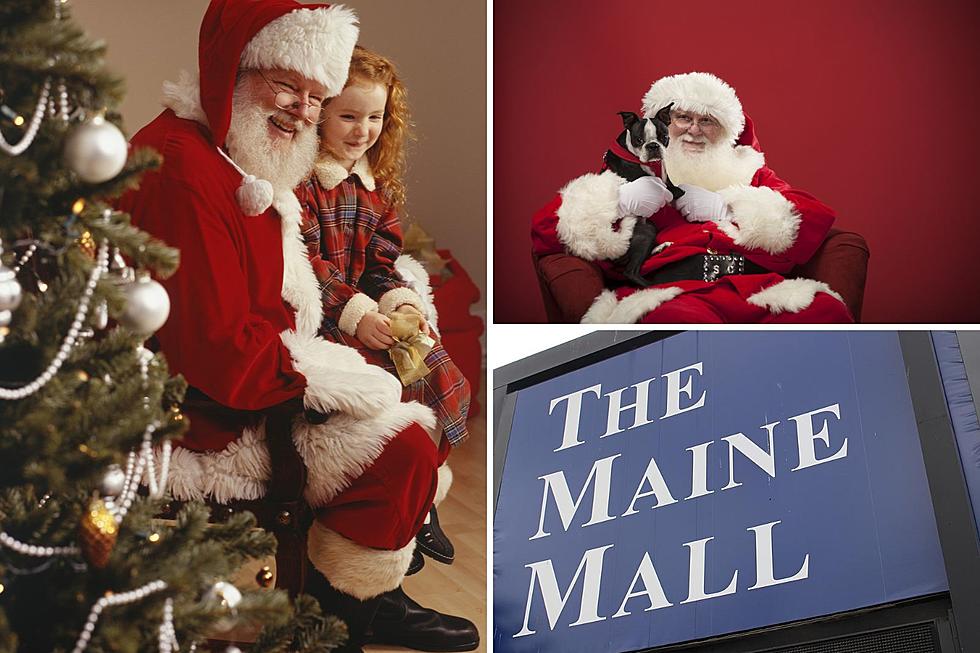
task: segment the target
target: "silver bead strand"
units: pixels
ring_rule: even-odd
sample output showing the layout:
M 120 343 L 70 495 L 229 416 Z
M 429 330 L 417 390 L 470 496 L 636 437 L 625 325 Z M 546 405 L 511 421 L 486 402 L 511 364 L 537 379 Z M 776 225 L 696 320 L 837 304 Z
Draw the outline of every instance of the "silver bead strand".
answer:
M 15 539 L 4 532 L 0 532 L 0 544 L 20 554 L 35 557 L 71 556 L 80 554 L 80 550 L 76 546 L 54 547 L 50 547 L 34 545 L 30 545 Z
M 157 580 L 149 583 L 139 588 L 130 591 L 102 597 L 93 605 L 85 625 L 77 640 L 73 653 L 83 653 L 87 646 L 101 614 L 103 610 L 107 607 L 132 603 L 143 599 L 152 594 L 166 589 L 167 583 L 161 580 Z
M 32 243 L 11 270 L 16 274 L 17 274 L 30 259 L 36 251 L 38 246 L 37 243 Z
M 37 105 L 32 117 L 28 128 L 19 142 L 12 145 L 8 143 L 0 132 L 0 148 L 9 155 L 14 156 L 18 156 L 29 148 L 33 141 L 44 118 L 44 113 L 50 91 L 51 81 L 49 77 L 45 82 Z
M 0 399 L 7 400 L 19 400 L 34 394 L 52 379 L 68 357 L 77 340 L 83 323 L 87 314 L 91 298 L 108 260 L 108 242 L 103 241 L 98 252 L 97 261 L 91 273 L 73 322 L 55 357 L 44 372 L 36 379 L 23 387 L 11 390 L 0 387 Z

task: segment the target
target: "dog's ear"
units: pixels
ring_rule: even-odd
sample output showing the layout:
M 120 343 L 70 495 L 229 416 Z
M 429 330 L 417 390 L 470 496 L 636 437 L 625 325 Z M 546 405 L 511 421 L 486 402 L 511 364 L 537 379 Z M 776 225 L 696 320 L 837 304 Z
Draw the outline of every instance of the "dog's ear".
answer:
M 620 115 L 623 121 L 624 128 L 629 129 L 639 118 L 636 113 L 630 112 L 618 112 L 618 115 Z
M 670 113 L 673 103 L 670 103 L 656 114 L 655 118 L 665 124 L 670 124 L 671 120 Z

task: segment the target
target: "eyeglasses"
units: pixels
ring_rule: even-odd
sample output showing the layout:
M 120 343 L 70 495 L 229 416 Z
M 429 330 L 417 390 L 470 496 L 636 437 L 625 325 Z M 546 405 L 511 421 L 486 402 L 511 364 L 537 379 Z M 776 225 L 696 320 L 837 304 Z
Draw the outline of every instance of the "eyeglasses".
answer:
M 292 110 L 298 107 L 305 107 L 303 113 L 303 117 L 306 122 L 316 125 L 323 123 L 327 117 L 322 115 L 323 101 L 318 99 L 311 99 L 311 101 L 303 102 L 300 96 L 291 90 L 270 82 L 260 70 L 259 74 L 269 87 L 276 94 L 274 100 L 276 107 L 282 110 Z
M 687 114 L 680 113 L 678 114 L 672 114 L 672 123 L 683 129 L 689 129 L 696 121 L 701 131 L 711 131 L 720 128 L 718 121 L 710 117 L 703 117 L 696 119 Z

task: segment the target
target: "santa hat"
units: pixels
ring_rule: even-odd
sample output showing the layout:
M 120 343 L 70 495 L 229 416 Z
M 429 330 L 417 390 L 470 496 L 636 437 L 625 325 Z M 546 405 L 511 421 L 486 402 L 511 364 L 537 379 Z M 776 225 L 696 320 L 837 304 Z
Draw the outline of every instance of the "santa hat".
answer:
M 351 57 L 358 35 L 357 19 L 353 11 L 343 6 L 318 3 L 305 5 L 293 0 L 211 0 L 201 26 L 199 45 L 200 102 L 215 145 L 220 147 L 224 144 L 231 121 L 232 97 L 239 69 L 282 69 L 294 71 L 325 86 L 329 97 L 340 94 L 346 81 Z M 238 198 L 247 216 L 264 212 L 272 203 L 271 185 L 246 174 L 245 184 L 239 189 Z
M 745 121 L 742 106 L 732 87 L 716 76 L 709 73 L 699 72 L 692 72 L 664 77 L 654 82 L 644 97 L 642 107 L 645 118 L 652 118 L 662 109 L 672 103 L 675 110 L 681 110 L 710 115 L 720 122 L 729 140 L 733 145 L 745 126 Z

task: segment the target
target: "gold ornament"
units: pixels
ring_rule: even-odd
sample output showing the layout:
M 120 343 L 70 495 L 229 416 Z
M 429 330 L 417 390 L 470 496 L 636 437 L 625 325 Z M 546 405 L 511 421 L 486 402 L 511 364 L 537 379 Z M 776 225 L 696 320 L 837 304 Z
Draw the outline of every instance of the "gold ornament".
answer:
M 89 231 L 86 231 L 78 238 L 77 242 L 79 249 L 89 258 L 94 261 L 96 257 L 96 251 L 97 247 L 93 237 Z M 79 200 L 75 204 L 83 203 L 83 200 Z
M 107 507 L 104 501 L 100 499 L 93 499 L 89 504 L 88 508 L 80 523 L 79 530 L 79 544 L 84 558 L 92 566 L 98 569 L 104 568 L 107 564 L 118 535 L 118 528 L 114 517 Z
M 272 586 L 275 579 L 275 575 L 269 566 L 263 566 L 256 575 L 256 581 L 259 586 L 264 588 L 268 588 Z

